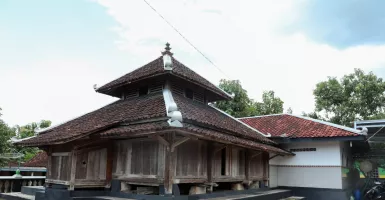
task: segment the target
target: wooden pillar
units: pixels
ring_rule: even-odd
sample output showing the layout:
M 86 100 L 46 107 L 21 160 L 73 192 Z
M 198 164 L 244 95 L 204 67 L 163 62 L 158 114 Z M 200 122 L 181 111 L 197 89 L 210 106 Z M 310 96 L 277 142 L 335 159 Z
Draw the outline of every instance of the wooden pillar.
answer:
M 71 168 L 70 173 L 71 171 L 70 176 L 70 185 L 69 190 L 74 190 L 75 186 L 76 175 L 76 171 L 77 165 L 76 167 L 77 161 L 77 155 L 76 150 L 73 150 L 71 156 Z
M 51 171 L 52 165 L 52 147 L 49 147 L 47 153 L 48 157 L 47 170 L 46 174 L 47 178 L 52 178 L 52 169 Z
M 251 154 L 250 150 L 247 149 L 245 153 L 245 177 L 248 184 L 251 184 L 249 183 L 250 179 L 250 166 L 251 158 L 250 154 Z
M 114 143 L 110 142 L 107 148 L 107 155 L 106 172 L 106 180 L 108 185 L 111 185 L 112 178 L 113 164 L 113 144 Z
M 264 182 L 264 186 L 269 185 L 269 154 L 268 152 L 264 152 L 262 155 L 263 161 L 263 166 L 264 174 L 263 172 Z
M 214 160 L 213 161 L 214 155 L 214 150 L 213 143 L 209 141 L 207 145 L 207 175 L 208 183 L 211 185 L 207 188 L 207 192 L 209 193 L 213 192 L 213 166 L 212 168 L 213 164 Z
M 174 141 L 175 135 L 175 133 L 167 133 L 165 136 L 168 143 L 169 143 L 167 147 L 166 148 L 165 165 L 164 180 L 165 193 L 168 194 L 172 194 L 173 180 L 173 175 L 174 177 L 176 163 L 175 162 L 175 154 L 171 147 Z

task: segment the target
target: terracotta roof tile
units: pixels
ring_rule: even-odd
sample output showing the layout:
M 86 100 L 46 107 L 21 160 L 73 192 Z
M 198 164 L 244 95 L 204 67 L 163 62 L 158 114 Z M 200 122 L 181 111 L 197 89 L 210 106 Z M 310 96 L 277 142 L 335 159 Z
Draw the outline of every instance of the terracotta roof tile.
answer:
M 304 138 L 327 137 L 355 136 L 360 135 L 354 132 L 346 130 L 330 125 L 319 122 L 301 117 L 288 114 L 281 114 L 279 115 L 273 115 L 261 116 L 246 118 L 241 118 L 240 120 L 249 125 L 265 133 L 270 133 L 274 137 L 279 137 L 283 134 L 286 134 L 287 137 L 296 138 Z
M 40 152 L 31 159 L 23 164 L 22 166 L 25 167 L 46 167 L 48 162 L 48 154 L 47 156 L 46 152 L 42 151 L 43 152 Z
M 274 143 L 274 142 L 263 136 L 234 119 L 228 116 L 205 104 L 199 103 L 183 97 L 176 94 L 174 94 L 174 99 L 177 104 L 180 111 L 184 120 L 189 120 L 198 124 L 200 123 L 215 127 L 221 130 L 227 131 L 229 133 L 239 137 L 243 137 L 257 140 L 261 142 L 268 143 Z
M 164 71 L 163 57 L 159 57 L 153 61 L 127 74 L 104 85 L 96 90 L 101 93 L 107 94 L 109 89 L 132 82 L 149 77 L 163 74 L 170 73 L 177 76 L 204 87 L 208 89 L 226 99 L 232 99 L 226 93 L 204 78 L 175 59 L 176 58 L 172 58 L 173 66 L 172 71 Z
M 29 145 L 38 146 L 51 144 L 59 142 L 64 142 L 75 139 L 96 131 L 124 121 L 133 121 L 166 116 L 166 112 L 162 93 L 154 95 L 149 95 L 133 99 L 125 100 L 120 100 L 94 111 L 70 121 L 53 128 L 41 133 L 36 137 L 16 143 L 22 145 Z
M 276 153 L 283 155 L 292 155 L 292 153 L 283 150 L 277 147 L 251 140 L 244 139 L 217 131 L 191 124 L 183 123 L 183 127 L 181 128 L 170 127 L 164 120 L 159 122 L 152 122 L 141 124 L 137 124 L 125 126 L 122 126 L 103 131 L 99 134 L 103 137 L 119 136 L 123 137 L 130 136 L 135 133 L 151 132 L 162 130 L 182 130 L 194 133 L 198 136 L 206 139 L 215 141 L 219 140 L 227 142 L 238 146 L 242 146 L 247 147 L 253 149 L 271 152 Z

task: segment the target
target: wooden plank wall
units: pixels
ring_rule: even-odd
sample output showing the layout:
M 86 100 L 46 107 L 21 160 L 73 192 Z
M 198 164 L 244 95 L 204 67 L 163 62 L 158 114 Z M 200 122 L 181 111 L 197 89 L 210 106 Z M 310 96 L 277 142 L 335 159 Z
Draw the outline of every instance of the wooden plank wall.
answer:
M 51 163 L 49 171 L 51 171 L 49 174 L 47 178 L 50 179 L 56 180 L 69 181 L 70 177 L 70 169 L 71 164 L 70 157 L 68 156 L 51 156 Z
M 157 141 L 148 139 L 137 139 L 135 140 L 130 140 L 116 141 L 114 144 L 114 148 L 113 175 L 116 177 L 121 178 L 128 177 L 132 177 L 132 175 L 157 175 L 160 171 L 163 175 L 164 167 L 161 170 L 160 167 L 164 166 L 164 153 L 159 153 L 160 149 Z
M 226 154 L 226 158 L 225 175 L 222 175 L 222 150 L 220 150 L 214 153 L 213 158 L 213 167 L 212 165 L 213 173 L 213 178 L 227 177 L 240 178 L 244 178 L 245 176 L 245 149 L 240 148 L 233 146 L 227 146 L 226 148 L 225 146 Z M 216 145 L 217 149 L 220 145 Z
M 176 169 L 175 176 L 179 178 L 187 177 L 192 178 L 190 177 L 197 178 L 207 178 L 207 143 L 203 141 L 197 140 L 190 140 L 178 146 L 176 150 L 177 159 L 176 160 Z
M 264 176 L 264 165 L 266 162 L 263 158 L 263 154 L 261 153 L 255 152 L 254 151 L 252 155 L 254 155 L 250 160 L 250 178 L 253 180 L 263 180 Z
M 104 148 L 100 149 L 81 152 L 77 155 L 76 162 L 76 173 L 75 178 L 78 180 L 105 180 L 106 178 L 107 148 Z

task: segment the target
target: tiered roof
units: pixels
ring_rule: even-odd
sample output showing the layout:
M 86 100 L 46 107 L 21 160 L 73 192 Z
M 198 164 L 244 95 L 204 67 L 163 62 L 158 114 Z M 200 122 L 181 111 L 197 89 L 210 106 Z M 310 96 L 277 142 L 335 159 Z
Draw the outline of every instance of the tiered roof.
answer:
M 240 121 L 219 111 L 215 108 L 205 102 L 197 102 L 180 95 L 172 93 L 172 100 L 176 105 L 182 117 L 179 126 L 172 126 L 169 122 L 173 115 L 170 116 L 169 109 L 174 106 L 169 107 L 164 92 L 155 93 L 128 99 L 123 98 L 115 102 L 97 110 L 52 128 L 43 131 L 37 136 L 28 140 L 21 141 L 18 144 L 26 146 L 46 146 L 64 143 L 79 139 L 92 134 L 102 138 L 121 137 L 132 137 L 136 134 L 152 134 L 156 131 L 173 130 L 191 134 L 199 138 L 224 142 L 255 149 L 273 152 L 281 154 L 291 154 L 275 146 L 276 143 L 263 136 L 260 132 L 246 125 Z M 170 58 L 173 66 L 172 69 L 166 69 L 165 64 L 167 58 L 163 56 L 97 89 L 98 92 L 114 96 L 116 96 L 116 91 L 131 84 L 141 80 L 145 80 L 150 83 L 153 78 L 166 74 L 188 82 L 217 95 L 216 99 L 231 99 L 229 95 L 199 75 L 182 64 L 172 57 Z M 167 55 L 172 55 L 169 51 Z

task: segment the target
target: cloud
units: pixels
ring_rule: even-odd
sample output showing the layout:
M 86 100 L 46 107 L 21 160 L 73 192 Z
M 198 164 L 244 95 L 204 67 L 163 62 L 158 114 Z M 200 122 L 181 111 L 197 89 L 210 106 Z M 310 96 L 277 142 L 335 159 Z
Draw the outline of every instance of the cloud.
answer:
M 302 4 L 300 11 L 300 17 L 295 20 L 293 24 L 285 28 L 291 31 L 303 31 L 314 40 L 322 43 L 326 43 L 339 48 L 346 48 L 361 45 L 380 45 L 385 44 L 385 14 L 384 9 L 385 5 L 385 1 L 375 0 L 376 1 L 357 0 L 353 1 L 349 0 L 330 1 L 320 0 L 309 0 Z
M 208 57 L 216 63 L 226 75 L 222 74 L 191 47 L 150 8 L 142 1 L 106 0 L 99 0 L 98 3 L 107 8 L 108 12 L 120 25 L 115 29 L 120 37 L 118 44 L 120 48 L 143 60 L 149 61 L 160 55 L 158 49 L 167 41 L 171 43 L 175 57 L 216 84 L 222 78 L 240 79 L 252 98 L 259 99 L 263 90 L 275 90 L 277 95 L 285 101 L 285 107 L 292 107 L 295 113 L 308 112 L 314 109 L 314 101 L 312 93 L 316 83 L 325 79 L 329 76 L 340 76 L 344 74 L 353 72 L 353 68 L 360 68 L 369 70 L 383 66 L 385 59 L 382 55 L 385 50 L 385 46 L 360 45 L 344 49 L 337 48 L 330 44 L 316 41 L 305 31 L 299 30 L 282 33 L 281 30 L 302 16 L 300 12 L 304 7 L 304 1 L 282 1 L 278 0 L 248 1 L 200 1 L 184 0 L 149 1 L 154 7 Z M 332 15 L 329 20 L 333 20 Z

